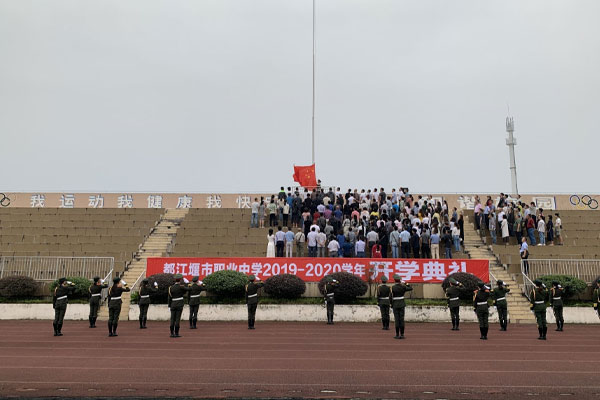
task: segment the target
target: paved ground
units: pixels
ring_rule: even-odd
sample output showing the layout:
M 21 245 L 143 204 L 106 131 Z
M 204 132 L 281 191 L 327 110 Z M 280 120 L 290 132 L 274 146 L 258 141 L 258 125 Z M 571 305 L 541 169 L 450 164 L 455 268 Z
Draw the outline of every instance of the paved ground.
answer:
M 536 326 L 510 326 L 508 332 L 498 332 L 498 325 L 491 327 L 488 342 L 480 341 L 478 327 L 473 324 L 464 325 L 460 332 L 451 332 L 449 324 L 408 324 L 405 340 L 393 340 L 391 331 L 381 331 L 379 325 L 342 323 L 331 326 L 321 323 L 257 323 L 257 329 L 249 332 L 243 323 L 199 323 L 199 330 L 182 329 L 183 338 L 169 339 L 168 324 L 163 322 L 149 322 L 149 330 L 139 330 L 136 322 L 121 322 L 118 337 L 109 339 L 104 322 L 98 329 L 88 329 L 86 322 L 67 322 L 63 329 L 64 337 L 53 337 L 50 321 L 0 321 L 0 397 L 120 397 L 297 398 L 362 398 L 431 399 L 600 398 L 600 326 L 566 326 L 562 333 L 550 329 L 547 342 L 538 341 Z

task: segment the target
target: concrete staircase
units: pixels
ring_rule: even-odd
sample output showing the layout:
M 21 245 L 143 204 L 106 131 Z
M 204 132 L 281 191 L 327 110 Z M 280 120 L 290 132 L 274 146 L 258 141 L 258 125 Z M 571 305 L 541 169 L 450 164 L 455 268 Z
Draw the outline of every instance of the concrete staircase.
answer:
M 173 240 L 182 221 L 188 213 L 189 209 L 166 209 L 165 213 L 161 216 L 159 221 L 136 253 L 127 270 L 121 278 L 127 282 L 129 287 L 133 287 L 137 280 L 145 274 L 147 258 L 168 256 L 172 250 Z M 130 304 L 130 293 L 127 292 L 122 295 L 121 319 L 128 319 Z M 108 308 L 105 304 L 102 308 L 99 315 L 100 320 L 108 320 Z
M 477 259 L 485 259 L 489 260 L 490 273 L 494 275 L 496 279 L 504 281 L 510 287 L 511 291 L 507 296 L 509 320 L 512 323 L 535 323 L 535 318 L 529 307 L 529 301 L 522 294 L 522 288 L 511 276 L 498 261 L 494 254 L 484 242 L 475 228 L 472 222 L 470 223 L 465 223 L 465 236 L 464 243 L 465 251 L 469 254 L 470 258 Z

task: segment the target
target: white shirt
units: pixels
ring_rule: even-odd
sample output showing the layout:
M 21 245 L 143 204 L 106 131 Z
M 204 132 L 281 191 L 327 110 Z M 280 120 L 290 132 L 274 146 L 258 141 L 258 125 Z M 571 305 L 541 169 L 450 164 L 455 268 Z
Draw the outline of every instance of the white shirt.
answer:
M 321 232 L 320 231 L 320 227 L 317 224 L 313 224 L 312 226 L 311 224 L 310 230 L 311 232 L 314 227 L 317 233 Z
M 539 219 L 538 224 L 538 231 L 544 233 L 546 229 L 546 225 L 544 220 L 543 219 Z
M 259 209 L 260 206 L 258 202 L 257 203 L 256 201 L 251 204 L 251 212 L 254 214 L 258 213 Z
M 331 252 L 335 252 L 339 251 L 340 247 L 338 241 L 334 239 L 335 240 L 331 240 L 328 246 L 328 250 Z
M 305 241 L 305 236 L 303 232 L 297 232 L 295 235 L 295 241 L 298 243 L 304 243 Z
M 520 253 L 522 253 L 526 250 L 528 250 L 528 244 L 526 242 L 522 242 L 520 250 Z
M 317 245 L 317 237 L 318 233 L 314 231 L 310 231 L 307 236 L 308 244 L 309 247 L 316 247 Z
M 285 233 L 282 231 L 278 231 L 275 233 L 276 241 L 285 241 Z
M 325 246 L 327 239 L 326 234 L 322 232 L 321 232 L 317 234 L 317 247 L 325 247 Z

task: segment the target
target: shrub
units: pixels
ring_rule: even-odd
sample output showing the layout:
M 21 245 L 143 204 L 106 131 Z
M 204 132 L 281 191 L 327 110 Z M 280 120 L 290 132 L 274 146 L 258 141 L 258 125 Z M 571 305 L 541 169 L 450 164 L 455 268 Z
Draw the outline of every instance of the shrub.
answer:
M 208 291 L 220 297 L 230 297 L 237 298 L 243 296 L 245 292 L 245 286 L 248 282 L 248 278 L 244 273 L 231 270 L 223 270 L 212 273 L 204 278 L 203 282 Z
M 89 299 L 89 288 L 93 282 L 87 278 L 81 277 L 66 277 L 67 281 L 72 281 L 75 285 L 75 289 L 69 298 L 74 299 Z M 58 280 L 56 280 L 50 284 L 50 290 L 53 295 L 55 289 L 58 285 Z
M 459 288 L 460 292 L 459 297 L 464 300 L 473 300 L 474 291 L 478 289 L 478 284 L 482 282 L 478 277 L 472 274 L 464 272 L 458 272 L 448 276 L 442 283 L 442 287 L 445 291 L 450 285 L 450 279 L 453 278 L 457 281 L 463 284 L 463 286 Z
M 345 272 L 337 272 L 330 275 L 329 276 L 338 281 L 339 284 L 335 292 L 336 293 L 335 298 L 336 302 L 343 303 L 353 301 L 357 298 L 356 297 L 364 295 L 368 289 L 367 283 L 362 280 L 357 276 L 353 274 Z M 321 293 L 325 294 L 325 286 L 328 276 L 324 276 L 319 282 L 318 286 Z
M 13 276 L 8 276 L 0 279 L 0 296 L 8 298 L 23 298 L 35 296 L 38 286 L 38 285 L 34 279 L 30 277 L 17 275 Z
M 155 274 L 146 278 L 149 280 L 149 284 L 153 287 L 153 286 L 156 281 L 158 284 L 158 289 L 156 293 L 151 293 L 150 298 L 152 303 L 159 304 L 166 304 L 168 301 L 168 288 L 174 284 L 175 282 L 174 274 L 163 273 L 159 274 Z
M 579 279 L 572 276 L 566 275 L 546 275 L 539 278 L 549 289 L 552 287 L 552 282 L 557 281 L 563 287 L 564 291 L 564 297 L 569 298 L 576 295 L 584 292 L 587 288 L 587 283 Z
M 265 281 L 264 289 L 267 294 L 275 298 L 292 299 L 299 298 L 306 291 L 306 285 L 303 280 L 296 276 L 291 274 L 282 274 L 273 276 Z

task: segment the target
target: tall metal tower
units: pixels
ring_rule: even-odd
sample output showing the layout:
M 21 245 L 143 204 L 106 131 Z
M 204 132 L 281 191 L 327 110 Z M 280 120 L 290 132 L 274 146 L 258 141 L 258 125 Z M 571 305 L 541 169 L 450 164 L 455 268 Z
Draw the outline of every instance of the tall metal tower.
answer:
M 506 130 L 508 134 L 508 138 L 506 140 L 506 144 L 509 148 L 510 165 L 511 175 L 512 194 L 516 196 L 518 193 L 517 180 L 516 165 L 514 147 L 517 143 L 516 139 L 513 135 L 514 131 L 514 122 L 512 117 L 506 117 Z

